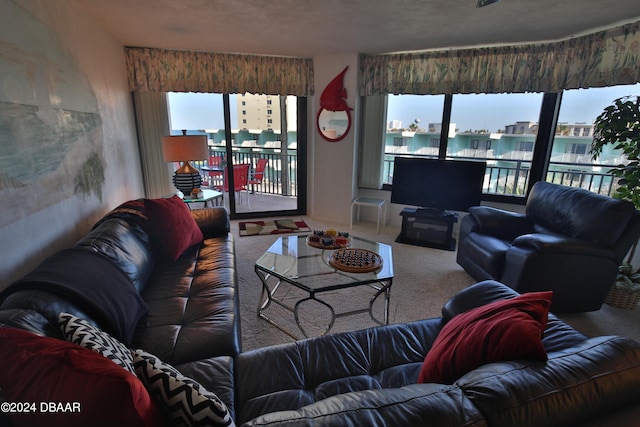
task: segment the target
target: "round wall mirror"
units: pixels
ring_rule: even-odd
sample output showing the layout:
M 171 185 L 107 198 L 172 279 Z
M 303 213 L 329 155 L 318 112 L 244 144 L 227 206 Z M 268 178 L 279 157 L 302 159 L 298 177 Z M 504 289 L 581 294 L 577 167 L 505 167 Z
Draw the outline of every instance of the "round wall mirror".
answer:
M 331 111 L 321 107 L 317 116 L 317 127 L 319 132 L 324 139 L 330 142 L 336 142 L 341 140 L 346 136 L 350 129 L 351 123 L 351 118 L 350 111 Z

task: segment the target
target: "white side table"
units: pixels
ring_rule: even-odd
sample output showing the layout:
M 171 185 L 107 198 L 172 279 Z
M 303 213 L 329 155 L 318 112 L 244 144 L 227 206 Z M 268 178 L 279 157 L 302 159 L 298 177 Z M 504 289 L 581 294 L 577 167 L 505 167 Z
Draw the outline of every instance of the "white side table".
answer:
M 353 211 L 354 207 L 357 207 L 357 215 L 356 222 L 358 222 L 360 217 L 360 206 L 377 207 L 377 233 L 381 232 L 380 231 L 380 224 L 382 219 L 383 226 L 386 222 L 386 207 L 385 200 L 381 199 L 366 197 L 356 197 L 352 202 L 351 207 L 350 226 L 350 230 L 353 225 Z

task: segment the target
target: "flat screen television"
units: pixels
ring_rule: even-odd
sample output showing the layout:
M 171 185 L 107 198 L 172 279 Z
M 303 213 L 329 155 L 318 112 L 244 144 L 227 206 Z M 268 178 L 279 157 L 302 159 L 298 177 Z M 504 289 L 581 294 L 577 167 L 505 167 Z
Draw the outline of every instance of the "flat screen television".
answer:
M 391 197 L 391 203 L 407 205 L 431 210 L 444 211 L 448 210 L 457 211 L 467 211 L 469 207 L 480 205 L 484 178 L 486 166 L 486 162 L 461 160 L 445 160 L 418 158 L 395 157 Z

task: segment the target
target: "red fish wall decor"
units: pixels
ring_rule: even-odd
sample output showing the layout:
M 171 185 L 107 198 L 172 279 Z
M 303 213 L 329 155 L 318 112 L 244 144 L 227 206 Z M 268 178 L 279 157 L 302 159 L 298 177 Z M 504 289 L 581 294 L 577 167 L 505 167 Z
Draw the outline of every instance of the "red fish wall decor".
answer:
M 348 68 L 348 66 L 327 84 L 320 97 L 320 107 L 317 118 L 317 127 L 319 132 L 324 139 L 331 142 L 336 142 L 341 140 L 348 134 L 351 124 L 351 116 L 350 112 L 352 108 L 348 106 L 346 101 L 347 95 L 346 89 L 344 86 L 344 76 Z
M 320 97 L 320 106 L 325 109 L 331 111 L 346 111 L 353 110 L 346 103 L 347 94 L 344 85 L 344 76 L 348 68 L 348 65 L 344 70 L 337 75 L 324 89 Z

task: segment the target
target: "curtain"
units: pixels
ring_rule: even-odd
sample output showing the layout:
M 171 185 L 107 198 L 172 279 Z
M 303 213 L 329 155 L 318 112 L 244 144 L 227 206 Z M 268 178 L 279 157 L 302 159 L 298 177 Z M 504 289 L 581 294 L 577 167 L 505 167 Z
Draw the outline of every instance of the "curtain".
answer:
M 134 99 L 137 123 L 139 147 L 145 191 L 145 196 L 149 198 L 165 197 L 171 194 L 175 194 L 176 190 L 171 181 L 173 166 L 164 160 L 162 149 L 162 137 L 169 134 L 169 125 L 166 93 L 142 92 L 134 92 Z
M 129 87 L 130 91 L 175 92 L 242 93 L 307 96 L 313 95 L 313 61 L 309 58 L 298 58 L 199 52 L 127 47 L 125 48 Z
M 553 43 L 439 51 L 416 53 L 381 55 L 362 55 L 360 59 L 361 85 L 360 95 L 367 96 L 375 94 L 427 94 L 556 92 L 569 89 L 610 86 L 640 82 L 640 21 L 608 30 Z
M 386 123 L 386 114 L 387 96 L 385 95 L 367 97 L 366 102 L 363 104 L 362 137 L 360 141 L 359 168 L 359 179 L 358 186 L 365 188 L 371 188 L 378 189 L 382 188 L 383 182 L 384 155 L 383 142 L 385 138 L 385 126 L 380 126 L 381 123 Z

